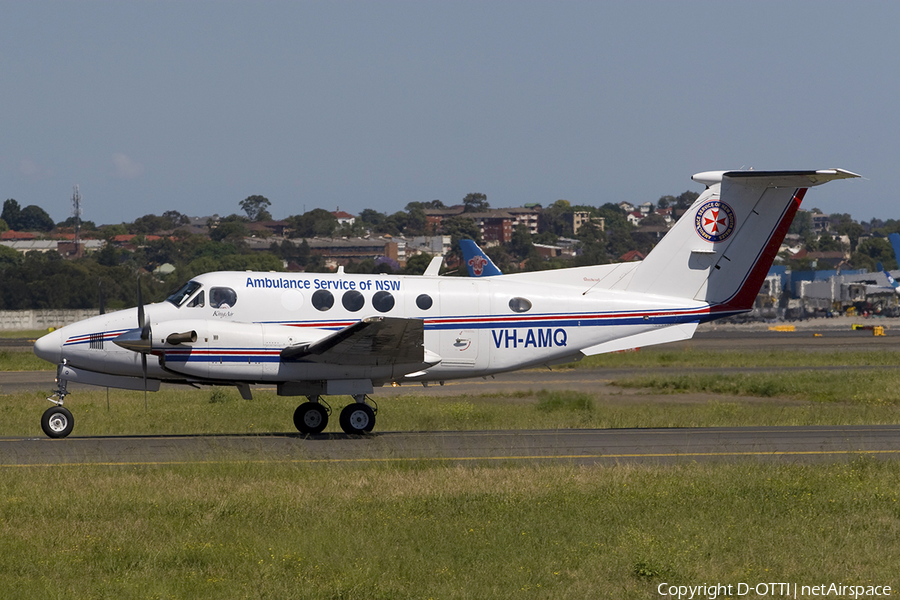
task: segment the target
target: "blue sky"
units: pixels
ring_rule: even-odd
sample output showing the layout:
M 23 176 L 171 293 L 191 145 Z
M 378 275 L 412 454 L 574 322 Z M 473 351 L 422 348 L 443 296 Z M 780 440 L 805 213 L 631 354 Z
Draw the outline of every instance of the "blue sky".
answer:
M 900 2 L 424 2 L 378 2 L 7 2 L 0 4 L 0 196 L 43 207 L 58 221 L 71 215 L 72 184 L 80 185 L 85 219 L 112 224 L 171 209 L 196 216 L 240 212 L 238 202 L 255 193 L 271 199 L 273 216 L 283 217 L 315 208 L 396 212 L 412 201 L 459 202 L 468 192 L 483 192 L 494 207 L 567 199 L 574 204 L 657 200 L 661 195 L 703 190 L 689 179 L 694 172 L 745 167 L 760 169 L 846 168 L 867 179 L 837 182 L 809 192 L 803 206 L 850 213 L 857 220 L 900 218 L 900 122 L 898 118 L 900 37 Z

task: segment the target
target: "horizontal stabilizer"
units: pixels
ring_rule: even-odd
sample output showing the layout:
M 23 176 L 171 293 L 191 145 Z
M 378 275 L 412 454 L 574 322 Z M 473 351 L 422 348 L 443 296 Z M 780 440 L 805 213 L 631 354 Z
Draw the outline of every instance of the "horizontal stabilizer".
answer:
M 315 342 L 285 348 L 280 354 L 283 361 L 302 360 L 342 365 L 373 366 L 423 363 L 425 355 L 424 344 L 424 321 L 417 319 L 410 319 L 387 317 L 368 317 Z
M 698 323 L 684 323 L 686 324 L 675 325 L 614 340 L 581 350 L 583 354 L 589 356 L 597 354 L 627 350 L 647 346 L 691 339 Z

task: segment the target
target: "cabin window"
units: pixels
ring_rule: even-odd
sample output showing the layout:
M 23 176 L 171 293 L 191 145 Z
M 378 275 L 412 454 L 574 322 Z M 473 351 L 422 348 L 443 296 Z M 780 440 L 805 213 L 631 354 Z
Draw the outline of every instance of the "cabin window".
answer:
M 210 307 L 218 309 L 225 309 L 234 307 L 237 299 L 235 291 L 233 289 L 225 287 L 213 287 L 210 291 Z
M 190 281 L 168 297 L 167 301 L 178 307 L 182 306 L 183 303 L 201 287 L 200 283 L 194 281 Z
M 189 307 L 205 307 L 205 291 L 201 291 L 186 305 Z
M 374 308 L 380 312 L 388 312 L 395 306 L 395 300 L 392 294 L 386 291 L 377 291 L 372 298 L 372 304 Z
M 532 303 L 528 300 L 524 298 L 518 297 L 513 297 L 509 302 L 509 307 L 513 312 L 522 313 L 529 311 L 532 307 Z
M 342 297 L 342 304 L 345 309 L 349 311 L 354 312 L 361 310 L 365 304 L 365 300 L 363 296 L 359 291 L 353 290 L 348 290 Z
M 313 293 L 311 301 L 314 307 L 320 311 L 326 311 L 332 308 L 334 302 L 334 298 L 331 292 L 327 290 L 320 289 Z
M 420 294 L 416 299 L 416 303 L 417 307 L 421 310 L 427 310 L 431 308 L 433 304 L 432 298 L 427 294 Z

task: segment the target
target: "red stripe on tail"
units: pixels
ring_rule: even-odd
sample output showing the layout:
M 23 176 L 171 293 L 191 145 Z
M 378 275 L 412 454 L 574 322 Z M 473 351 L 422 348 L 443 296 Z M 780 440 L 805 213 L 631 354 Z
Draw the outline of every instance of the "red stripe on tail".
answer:
M 808 188 L 800 188 L 795 193 L 785 213 L 753 267 L 739 290 L 728 300 L 711 308 L 711 313 L 724 312 L 741 312 L 751 310 L 755 300 L 782 243 L 788 231 Z

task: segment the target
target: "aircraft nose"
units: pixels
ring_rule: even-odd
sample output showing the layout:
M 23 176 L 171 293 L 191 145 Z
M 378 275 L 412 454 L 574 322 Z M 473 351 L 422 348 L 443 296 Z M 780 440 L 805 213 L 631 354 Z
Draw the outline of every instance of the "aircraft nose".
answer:
M 62 346 L 62 339 L 61 330 L 56 330 L 43 336 L 37 340 L 34 345 L 34 353 L 40 358 L 57 365 L 61 362 Z

